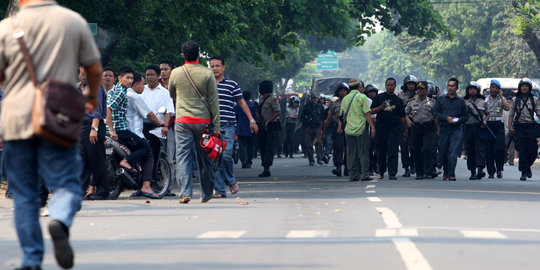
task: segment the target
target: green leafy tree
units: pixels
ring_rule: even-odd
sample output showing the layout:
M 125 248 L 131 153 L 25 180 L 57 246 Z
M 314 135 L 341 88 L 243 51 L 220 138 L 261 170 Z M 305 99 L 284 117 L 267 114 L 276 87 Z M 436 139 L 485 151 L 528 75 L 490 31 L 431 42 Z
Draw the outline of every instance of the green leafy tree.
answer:
M 537 66 L 540 67 L 540 0 L 512 0 L 511 2 L 515 12 L 514 21 L 513 19 L 514 32 L 523 39 L 534 53 L 536 57 Z

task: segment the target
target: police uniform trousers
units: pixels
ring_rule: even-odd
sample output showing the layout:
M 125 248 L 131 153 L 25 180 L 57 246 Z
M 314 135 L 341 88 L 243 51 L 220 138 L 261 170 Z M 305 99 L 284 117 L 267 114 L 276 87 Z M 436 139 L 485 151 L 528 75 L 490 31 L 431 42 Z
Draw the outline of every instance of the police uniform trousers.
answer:
M 481 123 L 476 124 L 465 124 L 464 129 L 464 143 L 466 151 L 467 157 L 467 166 L 468 170 L 474 170 L 477 168 L 485 168 L 486 152 L 486 141 L 482 140 L 478 135 L 478 129 L 481 128 Z
M 416 159 L 414 163 L 413 163 L 416 167 L 416 173 L 419 177 L 423 175 L 428 176 L 432 174 L 433 170 L 433 158 L 432 154 L 433 150 L 433 142 L 435 138 L 435 134 L 436 130 L 434 122 L 430 120 L 430 122 L 419 123 L 415 123 L 411 128 L 411 134 L 410 138 L 412 142 L 412 151 L 413 155 Z
M 261 164 L 265 170 L 272 166 L 274 157 L 274 152 L 277 133 L 277 122 L 270 122 L 266 128 L 259 128 L 259 146 L 261 154 Z
M 535 135 L 535 123 L 527 123 L 525 124 L 517 124 L 515 129 L 516 133 L 516 147 L 519 154 L 519 171 L 526 173 L 530 171 L 530 167 L 532 166 L 535 161 L 538 152 L 538 148 L 537 141 Z
M 504 162 L 505 156 L 505 138 L 504 123 L 501 121 L 488 121 L 487 126 L 492 130 L 496 137 L 496 139 L 494 138 L 487 143 L 486 154 L 487 170 L 489 175 L 493 175 L 498 171 L 503 171 Z
M 286 123 L 285 130 L 286 128 L 286 138 L 284 146 L 284 151 L 285 157 L 289 156 L 292 157 L 295 151 L 294 147 L 295 145 L 295 137 L 294 137 L 296 125 L 295 123 Z
M 337 132 L 334 133 L 333 142 L 333 158 L 334 166 L 338 166 L 346 164 L 346 141 L 344 132 L 340 133 L 342 134 L 337 134 Z
M 384 174 L 388 168 L 389 175 L 394 176 L 397 174 L 398 160 L 398 155 L 399 145 L 402 140 L 402 134 L 403 130 L 401 124 L 393 126 L 379 125 L 376 126 L 376 140 L 377 148 L 378 170 L 380 175 Z
M 414 171 L 415 165 L 414 151 L 412 149 L 412 143 L 410 135 L 406 140 L 401 139 L 400 142 L 400 149 L 402 165 L 403 168 L 409 168 Z M 411 134 L 411 128 L 408 129 L 408 134 Z
M 323 145 L 320 141 L 320 128 L 318 127 L 307 127 L 306 126 L 305 131 L 306 152 L 309 162 L 313 162 L 314 160 L 314 155 L 313 151 L 314 141 L 315 143 L 315 150 L 317 155 L 317 159 L 320 160 L 322 159 L 322 145 Z

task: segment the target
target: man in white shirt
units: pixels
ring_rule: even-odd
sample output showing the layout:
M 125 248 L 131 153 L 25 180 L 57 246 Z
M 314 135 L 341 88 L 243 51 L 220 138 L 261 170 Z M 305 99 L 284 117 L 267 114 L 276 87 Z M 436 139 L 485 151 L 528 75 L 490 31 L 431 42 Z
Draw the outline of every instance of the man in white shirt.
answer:
M 158 126 L 163 126 L 163 122 L 159 120 L 156 116 L 148 107 L 140 95 L 144 89 L 144 79 L 141 74 L 134 73 L 134 77 L 132 87 L 127 89 L 127 96 L 128 102 L 126 114 L 129 130 L 144 140 L 143 127 L 144 118 L 147 118 Z M 153 162 L 142 162 L 143 178 L 143 185 L 140 190 L 144 194 L 154 194 L 151 185 L 151 179 L 153 179 L 153 174 L 154 163 L 152 158 L 153 154 L 149 152 L 150 158 L 146 159 Z
M 168 90 L 163 87 L 159 82 L 160 68 L 155 65 L 151 65 L 146 68 L 145 72 L 147 84 L 144 88 L 144 90 L 141 95 L 143 99 L 150 109 L 155 115 L 161 107 L 165 107 L 168 112 L 164 115 L 158 115 L 159 120 L 163 121 L 164 125 L 162 128 L 157 128 L 146 133 L 145 136 L 149 141 L 154 157 L 154 168 L 156 168 L 161 148 L 161 139 L 166 139 L 165 145 L 174 144 L 173 140 L 174 136 L 168 136 L 170 130 L 172 135 L 172 125 L 170 125 L 170 120 L 175 111 L 173 101 Z M 173 162 L 174 154 L 174 147 L 167 147 L 168 162 L 171 168 L 171 176 L 174 175 L 174 166 Z M 170 191 L 165 196 L 175 196 L 175 194 Z

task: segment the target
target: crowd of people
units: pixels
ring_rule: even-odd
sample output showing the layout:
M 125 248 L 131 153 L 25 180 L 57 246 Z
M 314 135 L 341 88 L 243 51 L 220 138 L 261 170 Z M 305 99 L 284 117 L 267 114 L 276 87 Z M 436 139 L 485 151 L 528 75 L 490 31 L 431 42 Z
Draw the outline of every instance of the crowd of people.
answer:
M 500 82 L 492 79 L 487 97 L 482 94 L 478 83 L 472 82 L 466 86 L 463 98 L 458 93 L 460 87 L 458 78 L 448 79 L 445 95 L 432 81 L 420 81 L 412 74 L 404 79 L 400 92 L 396 94 L 396 79 L 388 78 L 385 82 L 385 90 L 381 91 L 373 84 L 366 85 L 356 79 L 335 86 L 334 96 L 329 98 L 311 94 L 310 99 L 303 104 L 297 97 L 291 97 L 287 108 L 286 127 L 286 139 L 282 145 L 286 156 L 298 151 L 298 145 L 302 145 L 303 156 L 308 158 L 309 166 L 315 166 L 314 149 L 317 155 L 317 164 L 329 163 L 331 152 L 334 166 L 332 173 L 338 176 L 347 175 L 351 181 L 371 180 L 374 175 L 383 180 L 387 172 L 389 180 L 396 180 L 398 172 L 398 158 L 400 155 L 404 178 L 414 175 L 417 180 L 437 178 L 441 173 L 443 180 L 456 181 L 457 158 L 463 155 L 467 160 L 467 169 L 471 172 L 469 180 L 503 178 L 504 164 L 514 165 L 515 151 L 519 157 L 520 180 L 525 180 L 532 177 L 531 167 L 538 153 L 537 136 L 539 129 L 536 125 L 539 113 L 538 99 L 532 94 L 533 82 L 526 78 L 521 80 L 516 92 L 503 93 Z M 279 156 L 281 145 L 277 150 Z
M 171 172 L 179 186 L 179 195 L 170 190 L 164 196 L 178 196 L 179 203 L 186 204 L 192 200 L 194 175 L 197 169 L 201 188 L 200 203 L 234 194 L 241 190 L 234 175 L 233 148 L 237 137 L 242 168 L 252 168 L 254 156 L 260 154 L 262 170 L 258 177 L 269 177 L 275 155 L 293 158 L 300 146 L 310 165 L 329 163 L 331 157 L 335 167 L 332 171 L 336 176 L 347 175 L 351 181 L 370 180 L 375 173 L 380 178 L 397 179 L 399 149 L 406 178 L 415 173 L 417 179 L 431 179 L 438 176 L 437 168 L 441 168 L 444 180 L 456 181 L 455 168 L 464 143 L 471 180 L 481 179 L 485 176 L 503 178 L 504 161 L 513 162 L 513 150 L 508 153 L 506 145 L 514 144 L 519 154 L 519 167 L 522 181 L 532 177 L 531 166 L 537 155 L 537 124 L 535 118 L 540 116 L 540 101 L 532 95 L 532 82 L 525 78 L 519 83 L 517 95 L 512 99 L 505 99 L 498 81 L 492 80 L 488 98 L 484 98 L 477 83 L 468 84 L 464 98 L 457 95 L 459 81 L 453 77 L 447 81 L 447 94 L 441 95 L 434 83 L 408 76 L 403 83 L 400 94 L 396 94 L 396 79 L 386 79 L 384 91 L 355 79 L 335 86 L 334 98 L 328 100 L 312 93 L 302 100 L 293 95 L 285 107 L 274 95 L 274 82 L 265 80 L 259 83 L 257 100 L 251 101 L 251 91 L 242 91 L 238 83 L 225 75 L 226 60 L 217 54 L 209 59 L 209 68 L 198 63 L 201 56 L 199 44 L 191 39 L 180 47 L 185 63 L 178 68 L 169 60 L 161 61 L 159 65 L 148 65 L 141 74 L 126 65 L 118 69 L 102 68 L 99 51 L 84 19 L 78 14 L 60 6 L 54 1 L 33 0 L 25 1 L 19 0 L 20 10 L 16 15 L 0 22 L 0 81 L 4 88 L 2 104 L 3 174 L 9 180 L 6 196 L 14 199 L 16 228 L 23 254 L 21 270 L 41 269 L 44 247 L 39 220 L 39 209 L 47 203 L 48 193 L 52 192 L 49 207 L 51 220 L 48 227 L 58 264 L 65 269 L 73 267 L 73 253 L 69 241 L 69 231 L 82 200 L 109 200 L 109 173 L 106 167 L 105 136 L 119 141 L 131 150 L 131 154 L 119 161 L 119 166 L 128 171 L 142 169 L 141 188 L 131 195 L 160 199 L 152 188 L 160 152 L 166 151 Z M 37 136 L 33 126 L 33 100 L 43 85 L 37 84 L 51 79 L 73 85 L 78 74 L 78 88 L 86 97 L 86 114 L 80 130 L 80 142 L 75 145 L 61 145 L 45 137 Z M 221 142 L 208 149 L 208 141 Z M 58 121 L 66 121 L 63 114 Z

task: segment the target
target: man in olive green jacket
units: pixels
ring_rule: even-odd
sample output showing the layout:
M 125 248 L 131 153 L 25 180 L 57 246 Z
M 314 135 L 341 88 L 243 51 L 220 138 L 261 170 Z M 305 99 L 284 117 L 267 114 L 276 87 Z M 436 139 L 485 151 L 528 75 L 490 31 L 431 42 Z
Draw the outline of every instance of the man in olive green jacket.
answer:
M 197 157 L 201 186 L 201 202 L 206 203 L 212 198 L 214 185 L 213 161 L 199 144 L 203 130 L 211 123 L 213 124 L 214 134 L 220 137 L 220 119 L 217 86 L 214 76 L 211 70 L 199 64 L 198 59 L 200 55 L 198 42 L 188 41 L 182 45 L 182 55 L 186 61 L 183 66 L 173 69 L 169 81 L 169 91 L 176 93 L 176 116 L 175 123 L 176 157 L 177 164 L 176 170 L 177 178 L 180 184 L 180 203 L 188 203 L 191 199 L 193 192 L 192 167 L 193 161 Z M 194 83 L 207 102 L 210 108 L 203 102 L 184 71 L 184 65 Z M 194 146 L 196 150 L 196 155 L 192 150 Z

